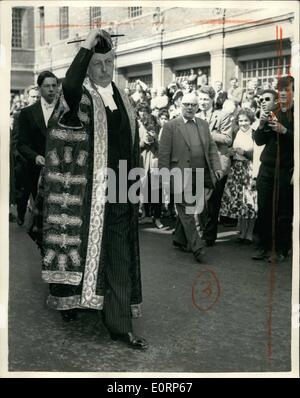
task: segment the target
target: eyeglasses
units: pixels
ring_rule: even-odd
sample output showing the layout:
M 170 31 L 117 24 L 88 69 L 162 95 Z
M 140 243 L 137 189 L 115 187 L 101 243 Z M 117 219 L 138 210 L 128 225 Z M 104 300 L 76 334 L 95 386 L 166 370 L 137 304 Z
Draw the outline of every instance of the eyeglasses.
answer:
M 259 99 L 260 103 L 262 103 L 264 101 L 269 102 L 273 99 L 269 97 L 264 97 Z
M 181 104 L 185 107 L 190 107 L 188 106 L 195 107 L 199 105 L 196 103 L 183 103 Z

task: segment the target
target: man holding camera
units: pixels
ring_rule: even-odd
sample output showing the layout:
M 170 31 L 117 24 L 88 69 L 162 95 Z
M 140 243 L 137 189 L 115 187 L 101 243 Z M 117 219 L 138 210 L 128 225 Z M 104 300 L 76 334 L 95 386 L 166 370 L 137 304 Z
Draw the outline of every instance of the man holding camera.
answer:
M 294 79 L 290 76 L 280 78 L 278 85 L 278 93 L 272 89 L 264 90 L 260 99 L 261 107 L 260 122 L 254 138 L 257 145 L 266 145 L 260 157 L 261 163 L 257 179 L 258 205 L 258 224 L 259 248 L 252 258 L 255 260 L 284 261 L 292 245 L 293 194 L 292 178 L 294 165 L 293 157 L 294 125 L 293 98 Z

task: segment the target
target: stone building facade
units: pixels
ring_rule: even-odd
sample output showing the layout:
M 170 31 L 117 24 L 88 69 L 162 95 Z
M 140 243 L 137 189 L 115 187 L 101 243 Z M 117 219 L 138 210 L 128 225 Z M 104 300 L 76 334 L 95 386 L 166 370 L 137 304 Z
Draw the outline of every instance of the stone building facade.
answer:
M 32 8 L 31 12 L 34 19 L 34 30 L 30 33 L 35 51 L 34 73 L 36 77 L 42 70 L 51 69 L 61 80 L 78 50 L 81 43 L 66 44 L 69 41 L 85 37 L 92 26 L 99 26 L 113 33 L 125 35 L 115 39 L 116 57 L 115 80 L 121 87 L 130 86 L 139 78 L 151 87 L 166 86 L 172 81 L 189 75 L 191 68 L 196 72 L 199 68 L 207 75 L 210 83 L 220 79 L 227 89 L 231 77 L 236 76 L 244 87 L 250 78 L 257 77 L 260 83 L 270 80 L 278 73 L 278 63 L 282 69 L 282 74 L 287 74 L 290 70 L 291 58 L 294 30 L 294 11 L 285 8 L 277 9 L 199 8 L 173 7 L 59 7 L 44 6 Z M 281 51 L 279 57 L 278 46 L 279 31 L 281 35 Z
M 34 11 L 33 7 L 14 7 L 12 10 L 12 40 L 11 63 L 11 92 L 18 93 L 28 86 L 34 83 L 35 52 L 34 27 Z

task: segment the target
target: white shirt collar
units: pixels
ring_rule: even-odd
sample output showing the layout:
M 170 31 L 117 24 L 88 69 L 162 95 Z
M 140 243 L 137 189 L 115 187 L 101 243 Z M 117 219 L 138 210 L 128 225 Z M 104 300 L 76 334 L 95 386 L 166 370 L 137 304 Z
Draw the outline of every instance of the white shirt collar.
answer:
M 41 104 L 43 108 L 49 110 L 47 109 L 54 108 L 55 106 L 55 99 L 50 105 L 42 96 L 41 98 Z
M 41 98 L 41 105 L 44 118 L 45 124 L 47 126 L 48 126 L 48 122 L 54 110 L 56 102 L 56 98 L 50 105 L 42 96 Z
M 186 119 L 183 115 L 182 117 L 183 119 L 185 124 L 190 120 L 194 121 L 195 124 L 196 122 L 196 118 L 195 117 L 191 119 Z

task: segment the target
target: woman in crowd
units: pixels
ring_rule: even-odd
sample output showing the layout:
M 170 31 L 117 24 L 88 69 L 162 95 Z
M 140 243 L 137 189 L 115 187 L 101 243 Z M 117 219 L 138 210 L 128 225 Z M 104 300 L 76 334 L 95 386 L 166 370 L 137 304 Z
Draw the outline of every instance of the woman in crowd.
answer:
M 130 96 L 130 99 L 133 106 L 134 107 L 138 106 L 140 103 L 144 102 L 148 102 L 147 96 L 146 95 L 147 85 L 140 80 L 136 80 L 135 89 L 134 93 Z
M 253 137 L 253 130 L 251 126 L 255 119 L 252 111 L 246 108 L 239 111 L 237 115 L 237 121 L 239 128 L 230 151 L 232 158 L 232 165 L 224 191 L 220 214 L 227 217 L 238 219 L 239 223 L 240 234 L 237 241 L 241 243 L 251 243 L 253 239 L 253 231 L 255 223 L 256 213 L 256 192 L 253 188 L 252 175 L 252 166 L 254 142 Z
M 172 218 L 176 216 L 175 206 L 174 201 L 174 195 L 171 193 L 169 193 L 169 197 L 160 185 L 160 191 L 159 195 L 163 216 L 166 217 Z M 164 108 L 159 111 L 158 118 L 158 124 L 160 129 L 159 131 L 158 140 L 160 143 L 160 139 L 164 124 L 170 119 L 169 112 L 167 108 Z M 155 160 L 154 167 L 158 167 L 158 160 L 156 156 Z
M 181 114 L 181 103 L 183 95 L 183 91 L 181 90 L 177 90 L 174 94 L 172 98 L 172 103 L 169 107 L 169 118 L 172 119 L 180 116 Z
M 136 107 L 137 115 L 137 119 L 139 124 L 141 159 L 141 167 L 143 167 L 145 171 L 145 175 L 143 179 L 143 185 L 144 197 L 140 199 L 143 203 L 143 212 L 140 220 L 140 224 L 150 223 L 154 222 L 155 226 L 160 229 L 163 227 L 160 220 L 162 205 L 161 197 L 158 198 L 158 203 L 151 203 L 151 198 L 154 194 L 154 188 L 151 184 L 151 170 L 155 165 L 155 159 L 157 158 L 158 150 L 158 137 L 159 127 L 155 119 L 151 114 L 151 110 L 147 103 L 141 103 Z

